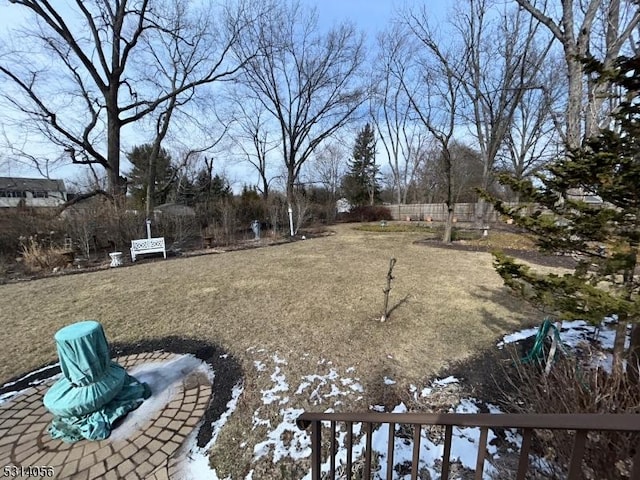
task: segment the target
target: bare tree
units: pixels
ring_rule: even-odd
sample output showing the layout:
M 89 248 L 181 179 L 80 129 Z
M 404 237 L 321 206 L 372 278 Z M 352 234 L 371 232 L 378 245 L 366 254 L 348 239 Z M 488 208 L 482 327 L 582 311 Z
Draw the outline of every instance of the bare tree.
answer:
M 315 153 L 310 163 L 310 176 L 313 182 L 322 184 L 327 190 L 332 201 L 336 201 L 339 193 L 341 181 L 347 169 L 347 164 L 346 160 L 348 155 L 343 144 L 337 141 L 329 141 L 319 148 Z
M 319 145 L 350 120 L 364 99 L 364 90 L 361 85 L 360 73 L 365 57 L 362 35 L 350 24 L 341 24 L 324 33 L 320 32 L 315 11 L 306 10 L 298 3 L 278 4 L 269 14 L 251 26 L 236 49 L 239 58 L 247 58 L 255 45 L 258 49 L 258 54 L 245 63 L 241 80 L 274 118 L 277 123 L 286 173 L 286 193 L 289 206 L 293 205 L 296 182 L 302 167 Z
M 464 91 L 468 106 L 465 116 L 471 132 L 476 138 L 483 161 L 482 190 L 488 190 L 493 180 L 496 161 L 519 106 L 528 90 L 542 88 L 534 83 L 540 70 L 543 66 L 552 43 L 550 39 L 539 38 L 540 25 L 524 12 L 517 10 L 508 10 L 501 12 L 493 9 L 493 0 L 466 0 L 465 9 L 459 8 L 452 23 L 463 45 L 464 66 L 460 80 Z M 476 213 L 476 222 L 483 223 L 486 215 L 485 200 L 480 196 Z M 495 20 L 495 14 L 500 14 L 499 22 Z
M 261 102 L 254 98 L 248 98 L 239 91 L 235 91 L 233 95 L 233 101 L 236 111 L 235 130 L 233 136 L 235 144 L 242 152 L 243 160 L 247 162 L 255 169 L 259 176 L 258 189 L 264 200 L 268 200 L 270 187 L 273 178 L 270 173 L 268 160 L 270 152 L 274 151 L 278 146 L 277 140 L 272 139 L 274 135 L 269 126 L 270 115 Z
M 555 110 L 564 92 L 561 76 L 563 70 L 553 56 L 549 55 L 544 70 L 539 72 L 535 80 L 535 85 L 544 85 L 544 88 L 534 88 L 526 90 L 516 107 L 510 127 L 506 134 L 505 141 L 501 150 L 498 155 L 498 166 L 501 171 L 507 171 L 517 179 L 522 180 L 536 173 L 548 163 L 558 152 L 560 143 Z M 515 192 L 514 202 L 519 202 L 519 193 Z
M 442 241 L 450 244 L 455 206 L 455 193 L 453 181 L 453 164 L 452 147 L 456 122 L 460 115 L 462 86 L 460 80 L 460 71 L 462 67 L 455 43 L 447 42 L 449 49 L 445 50 L 440 47 L 441 43 L 429 26 L 427 9 L 423 7 L 420 11 L 407 13 L 403 20 L 411 35 L 417 42 L 419 47 L 411 51 L 412 64 L 395 65 L 403 70 L 396 73 L 396 77 L 400 82 L 408 97 L 411 106 L 417 118 L 435 139 L 441 154 L 445 175 L 447 192 L 445 204 L 448 212 Z
M 593 54 L 594 40 L 592 36 L 595 21 L 601 20 L 600 30 L 605 32 L 605 41 L 599 53 L 600 60 L 608 67 L 619 54 L 624 45 L 628 41 L 640 22 L 640 10 L 637 6 L 637 2 L 621 0 L 590 0 L 586 1 L 566 0 L 553 0 L 551 8 L 548 0 L 516 0 L 518 4 L 549 30 L 556 40 L 562 45 L 566 66 L 568 89 L 565 113 L 565 127 L 561 132 L 565 144 L 570 150 L 579 147 L 584 136 L 589 136 L 595 132 L 599 120 L 593 117 L 599 115 L 608 85 L 597 87 L 590 83 L 588 100 L 590 104 L 584 106 L 585 90 L 585 77 L 583 60 Z M 585 110 L 590 111 L 583 129 L 583 114 Z M 599 11 L 604 13 L 598 17 Z
M 249 16 L 241 3 L 237 9 L 225 8 L 217 25 L 212 24 L 213 12 L 202 12 L 198 20 L 177 31 L 173 16 L 163 14 L 172 11 L 148 0 L 88 1 L 77 0 L 63 7 L 46 0 L 11 0 L 13 4 L 29 10 L 33 15 L 35 27 L 23 32 L 21 41 L 30 42 L 30 48 L 14 48 L 3 55 L 0 64 L 0 74 L 10 81 L 11 87 L 3 91 L 4 100 L 52 143 L 68 152 L 75 164 L 98 164 L 107 171 L 110 193 L 119 196 L 126 190 L 126 179 L 120 175 L 121 136 L 123 128 L 137 122 L 160 107 L 167 108 L 173 99 L 191 92 L 199 86 L 229 77 L 240 68 L 241 62 L 229 60 L 229 53 L 244 27 L 241 21 Z M 146 39 L 163 39 L 167 44 L 180 45 L 182 61 L 189 57 L 188 48 L 194 53 L 193 61 L 175 84 L 158 84 L 147 76 L 141 77 L 135 65 L 148 64 L 153 57 Z M 151 62 L 156 73 L 163 72 L 163 64 Z M 175 0 L 176 8 L 186 8 L 182 0 Z M 106 141 L 106 152 L 100 146 Z
M 398 77 L 407 74 L 402 65 L 410 61 L 410 50 L 407 45 L 407 40 L 400 26 L 396 24 L 388 31 L 381 34 L 378 38 L 379 55 L 376 64 L 377 75 L 372 75 L 373 83 L 371 105 L 371 115 L 388 160 L 397 204 L 406 204 L 409 186 L 413 183 L 422 158 L 420 154 L 429 139 L 425 131 L 415 119 L 410 101 Z

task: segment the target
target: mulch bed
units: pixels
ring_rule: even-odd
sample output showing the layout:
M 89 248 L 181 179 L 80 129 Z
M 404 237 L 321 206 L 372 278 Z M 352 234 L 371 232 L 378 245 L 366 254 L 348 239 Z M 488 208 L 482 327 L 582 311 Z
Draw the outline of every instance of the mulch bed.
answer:
M 509 256 L 535 264 L 551 267 L 556 267 L 573 269 L 576 265 L 576 261 L 571 256 L 552 255 L 544 254 L 538 251 L 532 250 L 525 250 L 504 248 L 500 250 Z M 484 246 L 467 244 L 454 241 L 448 244 L 436 239 L 422 239 L 414 242 L 414 244 L 426 246 L 460 251 L 481 252 L 491 253 L 495 249 Z

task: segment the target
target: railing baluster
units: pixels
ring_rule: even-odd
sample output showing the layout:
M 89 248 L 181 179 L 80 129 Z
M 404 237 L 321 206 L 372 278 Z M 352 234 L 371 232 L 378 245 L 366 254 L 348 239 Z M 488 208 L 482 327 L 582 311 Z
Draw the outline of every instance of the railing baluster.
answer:
M 312 480 L 320 480 L 321 460 L 321 421 L 313 421 L 311 425 L 312 459 L 311 457 L 312 469 Z
M 630 480 L 640 480 L 640 446 L 636 445 L 636 453 L 633 460 L 632 472 L 631 475 Z
M 529 428 L 524 428 L 522 434 L 522 443 L 519 460 L 518 467 L 517 475 L 516 480 L 524 480 L 529 466 L 529 450 L 530 450 L 532 434 L 533 430 Z
M 587 435 L 587 430 L 577 430 L 575 436 L 569 471 L 568 480 L 576 480 L 582 477 L 582 460 L 584 453 Z
M 352 475 L 352 460 L 353 438 L 353 422 L 349 421 L 346 423 L 347 431 L 347 435 L 346 439 L 347 443 L 347 448 L 346 469 L 346 478 L 350 479 Z
M 310 430 L 312 451 L 311 458 L 311 474 L 313 480 L 319 480 L 321 475 L 322 447 L 322 422 L 331 423 L 331 437 L 329 478 L 336 478 L 336 458 L 339 445 L 336 441 L 336 422 L 346 422 L 346 477 L 350 478 L 353 473 L 353 458 L 354 422 L 364 425 L 366 440 L 365 460 L 366 466 L 364 478 L 370 479 L 372 475 L 371 466 L 373 453 L 372 446 L 372 432 L 374 424 L 387 423 L 389 427 L 388 438 L 386 479 L 393 478 L 394 470 L 395 426 L 400 423 L 414 426 L 412 478 L 417 478 L 419 468 L 421 433 L 422 424 L 445 426 L 445 433 L 442 462 L 441 479 L 448 480 L 450 471 L 451 446 L 454 426 L 467 427 L 477 427 L 481 428 L 476 466 L 475 478 L 481 479 L 487 454 L 488 428 L 516 428 L 521 430 L 523 437 L 518 463 L 517 480 L 524 480 L 529 470 L 529 457 L 534 430 L 541 429 L 575 431 L 573 450 L 569 467 L 568 480 L 581 478 L 583 461 L 589 431 L 640 433 L 640 416 L 636 414 L 537 414 L 528 415 L 508 414 L 472 414 L 364 413 L 320 413 L 308 412 L 299 416 L 296 422 L 300 429 Z M 631 480 L 640 480 L 640 448 L 634 454 L 631 470 Z
M 387 463 L 386 480 L 393 480 L 393 473 L 394 455 L 395 433 L 395 423 L 389 423 L 388 447 L 387 454 Z
M 329 477 L 331 480 L 335 480 L 335 468 L 336 446 L 336 422 L 332 420 L 330 423 L 330 428 L 331 432 L 330 437 L 330 468 Z
M 448 480 L 449 476 L 450 458 L 451 452 L 452 430 L 452 425 L 446 425 L 445 430 L 445 440 L 443 456 L 442 461 L 442 467 L 441 480 Z
M 420 446 L 421 436 L 421 424 L 414 424 L 413 445 L 412 465 L 411 476 L 411 480 L 417 480 L 419 461 Z
M 475 480 L 483 480 L 483 471 L 486 452 L 487 439 L 488 435 L 488 427 L 482 427 L 480 437 L 478 449 L 477 461 L 475 475 Z
M 365 431 L 366 438 L 365 457 L 364 480 L 371 480 L 371 468 L 372 446 L 372 422 L 366 422 Z

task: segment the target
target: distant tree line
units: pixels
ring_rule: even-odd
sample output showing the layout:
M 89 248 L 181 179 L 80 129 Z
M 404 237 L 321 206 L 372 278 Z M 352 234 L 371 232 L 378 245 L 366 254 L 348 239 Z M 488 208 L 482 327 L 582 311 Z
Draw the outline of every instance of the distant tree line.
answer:
M 99 0 L 60 7 L 34 0 L 13 1 L 9 7 L 25 14 L 26 27 L 12 29 L 0 52 L 0 75 L 4 81 L 0 101 L 5 131 L 3 164 L 26 163 L 47 177 L 54 167 L 70 162 L 92 171 L 93 189 L 123 203 L 127 194 L 150 213 L 159 201 L 201 202 L 208 182 L 224 182 L 222 166 L 243 163 L 256 172 L 251 182 L 266 203 L 274 190 L 284 195 L 287 206 L 303 219 L 308 201 L 301 186 L 326 189 L 329 197 L 348 196 L 354 203 L 427 201 L 446 202 L 450 221 L 456 201 L 478 201 L 477 222 L 483 222 L 486 202 L 474 192 L 476 187 L 516 198 L 518 194 L 498 185 L 497 174 L 508 171 L 522 180 L 544 170 L 550 159 L 578 147 L 608 123 L 619 102 L 608 94 L 616 88 L 611 82 L 596 82 L 583 63 L 592 58 L 609 67 L 619 54 L 637 55 L 638 3 L 628 0 L 509 0 L 468 0 L 452 3 L 446 19 L 437 19 L 426 2 L 399 10 L 368 52 L 363 34 L 347 21 L 325 28 L 318 24 L 318 13 L 297 1 L 233 2 L 189 4 L 175 0 L 144 2 Z M 143 139 L 140 145 L 124 145 L 132 135 Z M 364 132 L 374 143 L 357 146 Z M 202 158 L 216 158 L 215 171 Z M 144 161 L 135 149 L 145 144 Z M 42 145 L 55 154 L 41 155 Z

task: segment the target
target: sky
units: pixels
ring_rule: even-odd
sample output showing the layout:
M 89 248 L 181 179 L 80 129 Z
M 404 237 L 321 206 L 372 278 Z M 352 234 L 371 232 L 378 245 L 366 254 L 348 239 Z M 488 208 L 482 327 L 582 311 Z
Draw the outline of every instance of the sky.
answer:
M 367 41 L 373 44 L 378 32 L 384 29 L 396 11 L 408 5 L 414 5 L 419 3 L 396 0 L 300 0 L 303 5 L 317 8 L 320 25 L 323 29 L 345 20 L 351 22 L 359 29 L 365 32 Z M 223 173 L 231 180 L 234 191 L 239 191 L 244 183 L 256 183 L 258 177 L 248 166 L 234 162 L 226 162 L 216 166 L 218 171 Z M 24 18 L 24 7 L 14 5 L 5 0 L 0 0 L 0 38 L 6 36 L 9 29 L 21 23 Z M 0 175 L 27 176 L 40 177 L 39 173 L 34 169 L 16 168 L 14 164 L 6 161 L 8 155 L 2 151 L 0 145 Z M 71 182 L 85 176 L 86 167 L 74 165 L 69 165 L 52 171 L 51 176 L 57 178 L 62 178 Z M 428 7 L 436 16 L 444 16 L 448 7 L 454 4 L 449 0 L 428 0 Z M 129 169 L 123 153 L 122 159 L 125 173 Z M 39 152 L 48 155 L 45 145 L 44 149 Z M 124 139 L 123 144 L 129 143 Z

